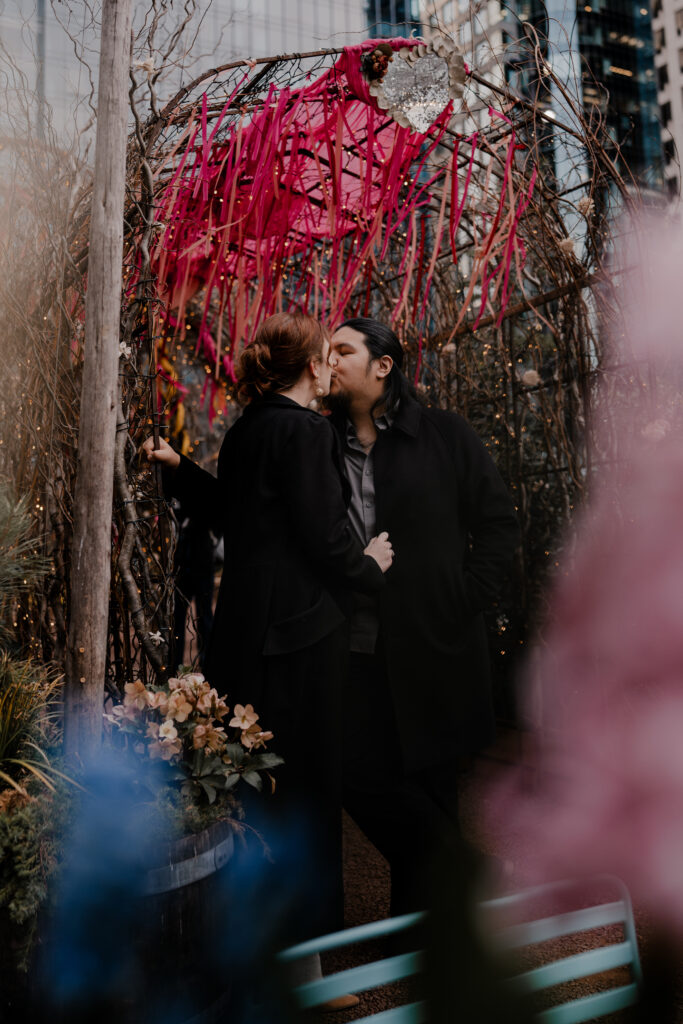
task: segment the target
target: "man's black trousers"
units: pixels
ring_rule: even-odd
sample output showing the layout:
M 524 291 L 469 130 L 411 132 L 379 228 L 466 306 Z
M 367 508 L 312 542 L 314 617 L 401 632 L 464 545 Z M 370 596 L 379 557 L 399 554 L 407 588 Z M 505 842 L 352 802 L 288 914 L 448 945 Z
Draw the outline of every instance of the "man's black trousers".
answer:
M 430 892 L 430 865 L 437 862 L 442 864 L 459 855 L 461 844 L 457 815 L 457 773 L 454 760 L 427 771 L 408 775 L 405 771 L 381 644 L 374 655 L 351 653 L 344 696 L 343 767 L 343 801 L 345 809 L 389 863 L 391 871 L 391 916 L 426 908 Z M 416 715 L 421 714 L 419 686 L 416 680 Z

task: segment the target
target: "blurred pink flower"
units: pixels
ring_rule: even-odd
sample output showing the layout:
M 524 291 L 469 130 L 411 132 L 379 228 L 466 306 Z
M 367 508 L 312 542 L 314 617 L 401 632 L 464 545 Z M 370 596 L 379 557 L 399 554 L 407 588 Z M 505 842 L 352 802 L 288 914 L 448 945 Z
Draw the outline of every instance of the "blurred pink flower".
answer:
M 641 431 L 641 435 L 648 440 L 655 441 L 661 440 L 666 436 L 669 431 L 669 425 L 666 419 L 657 419 L 646 424 Z
M 683 589 L 683 453 L 680 398 L 666 421 L 652 419 L 653 396 L 643 387 L 641 407 L 632 395 L 622 409 L 608 405 L 608 388 L 597 401 L 610 413 L 612 436 L 619 439 L 618 459 L 603 468 L 588 508 L 579 519 L 573 544 L 565 546 L 565 564 L 552 593 L 551 621 L 534 664 L 527 669 L 525 713 L 536 729 L 535 787 L 528 787 L 529 770 L 506 773 L 486 796 L 486 828 L 499 839 L 505 858 L 512 857 L 525 883 L 551 877 L 608 871 L 623 877 L 638 902 L 683 933 Z M 647 349 L 651 371 L 667 388 L 675 356 L 679 375 L 683 367 L 680 331 L 679 287 L 671 289 L 665 300 L 659 280 L 653 288 L 631 281 L 627 290 L 639 329 L 647 325 L 648 337 L 635 339 L 632 348 L 640 358 Z M 660 243 L 645 265 L 671 283 L 680 266 L 678 239 L 672 249 Z M 660 327 L 669 330 L 668 342 L 658 334 Z M 626 351 L 619 354 L 627 362 L 632 356 Z

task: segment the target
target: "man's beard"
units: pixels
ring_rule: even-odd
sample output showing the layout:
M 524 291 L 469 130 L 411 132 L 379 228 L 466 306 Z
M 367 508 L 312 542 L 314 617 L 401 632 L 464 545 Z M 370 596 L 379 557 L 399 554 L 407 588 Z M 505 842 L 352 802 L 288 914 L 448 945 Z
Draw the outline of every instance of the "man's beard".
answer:
M 334 392 L 329 393 L 323 400 L 323 407 L 328 410 L 333 414 L 342 414 L 348 417 L 351 403 L 351 397 L 349 393 L 340 389 Z

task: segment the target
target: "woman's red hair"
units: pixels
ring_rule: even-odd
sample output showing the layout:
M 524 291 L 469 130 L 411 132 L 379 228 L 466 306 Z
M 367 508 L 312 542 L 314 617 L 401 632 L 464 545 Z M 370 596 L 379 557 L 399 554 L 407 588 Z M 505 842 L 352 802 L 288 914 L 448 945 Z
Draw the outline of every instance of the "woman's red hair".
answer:
M 328 337 L 325 328 L 314 318 L 300 312 L 286 312 L 272 315 L 260 325 L 251 344 L 241 354 L 237 368 L 238 397 L 244 404 L 267 394 L 284 390 L 297 383 L 310 361 L 321 359 L 324 341 Z

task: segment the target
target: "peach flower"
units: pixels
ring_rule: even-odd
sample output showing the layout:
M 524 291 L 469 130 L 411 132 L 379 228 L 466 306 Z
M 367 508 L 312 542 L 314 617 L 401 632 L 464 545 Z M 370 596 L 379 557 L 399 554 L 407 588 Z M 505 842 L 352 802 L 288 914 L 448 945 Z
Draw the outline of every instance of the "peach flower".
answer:
M 254 711 L 253 707 L 250 703 L 245 706 L 236 703 L 234 710 L 234 716 L 228 725 L 231 727 L 236 727 L 243 730 L 247 730 L 258 721 L 259 716 Z

